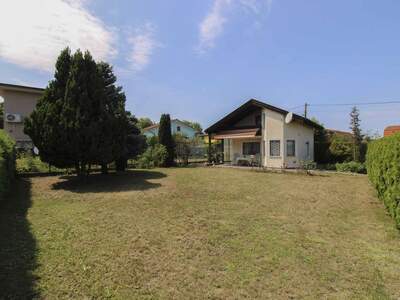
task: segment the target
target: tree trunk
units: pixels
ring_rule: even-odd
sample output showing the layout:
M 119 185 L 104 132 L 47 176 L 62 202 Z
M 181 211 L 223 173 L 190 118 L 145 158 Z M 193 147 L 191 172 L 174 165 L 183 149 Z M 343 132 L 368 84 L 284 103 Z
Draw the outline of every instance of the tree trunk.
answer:
M 102 164 L 101 165 L 101 173 L 104 175 L 108 174 L 108 165 L 104 163 Z

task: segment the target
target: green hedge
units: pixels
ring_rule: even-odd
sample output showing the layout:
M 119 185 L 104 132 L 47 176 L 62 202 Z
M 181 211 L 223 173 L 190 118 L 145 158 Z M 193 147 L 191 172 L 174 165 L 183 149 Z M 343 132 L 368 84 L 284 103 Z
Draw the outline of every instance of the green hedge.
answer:
M 342 172 L 348 172 L 355 173 L 366 174 L 367 173 L 366 169 L 365 164 L 359 162 L 351 161 L 350 162 L 338 163 L 335 166 L 337 171 Z
M 0 200 L 3 200 L 5 194 L 8 190 L 15 176 L 15 158 L 16 160 L 15 144 L 13 140 L 3 131 L 5 130 L 0 130 Z
M 367 153 L 367 169 L 370 180 L 375 187 L 378 193 L 378 195 L 383 201 L 391 215 L 395 220 L 398 227 L 400 228 L 400 133 L 377 140 L 370 143 Z

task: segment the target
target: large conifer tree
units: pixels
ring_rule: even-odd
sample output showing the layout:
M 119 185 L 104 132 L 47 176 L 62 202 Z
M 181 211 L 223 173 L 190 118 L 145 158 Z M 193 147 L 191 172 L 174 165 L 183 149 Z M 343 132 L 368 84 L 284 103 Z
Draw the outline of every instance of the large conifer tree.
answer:
M 121 87 L 115 86 L 116 78 L 112 71 L 111 66 L 106 63 L 96 63 L 89 52 L 83 53 L 79 50 L 71 57 L 69 49 L 65 49 L 57 60 L 55 78 L 50 82 L 32 115 L 26 121 L 26 133 L 31 136 L 34 143 L 38 148 L 42 159 L 58 167 L 75 167 L 79 175 L 84 174 L 92 164 L 105 165 L 126 155 L 126 142 L 129 125 L 125 109 L 125 103 L 126 99 Z
M 24 132 L 30 136 L 34 144 L 40 151 L 40 156 L 42 160 L 58 167 L 70 167 L 72 162 L 66 154 L 65 144 L 67 143 L 65 132 L 61 122 L 63 110 L 65 91 L 69 75 L 71 64 L 71 55 L 68 47 L 62 51 L 57 60 L 55 68 L 56 68 L 54 78 L 46 88 L 43 95 L 39 100 L 35 109 L 30 116 L 25 121 Z
M 159 130 L 158 135 L 159 139 L 159 143 L 165 146 L 167 150 L 168 154 L 165 165 L 166 166 L 168 167 L 174 165 L 174 155 L 175 157 L 174 148 L 174 143 L 173 138 L 171 132 L 171 124 L 170 115 L 168 114 L 163 114 L 160 119 Z

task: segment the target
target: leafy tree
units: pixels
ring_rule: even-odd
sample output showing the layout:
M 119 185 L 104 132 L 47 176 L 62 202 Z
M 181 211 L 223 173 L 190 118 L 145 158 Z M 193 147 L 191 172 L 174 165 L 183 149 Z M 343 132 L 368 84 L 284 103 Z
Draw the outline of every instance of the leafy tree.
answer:
M 128 159 L 133 159 L 144 152 L 147 148 L 147 144 L 146 137 L 140 134 L 140 131 L 138 127 L 138 121 L 134 115 L 133 115 L 128 111 L 126 112 L 127 120 L 127 124 L 126 147 L 126 151 L 124 155 L 117 161 L 117 169 L 121 171 L 126 168 Z
M 350 115 L 351 120 L 350 123 L 350 129 L 352 130 L 353 136 L 353 160 L 357 162 L 361 161 L 360 160 L 361 147 L 361 143 L 363 139 L 361 132 L 360 124 L 359 111 L 357 107 L 353 107 L 351 112 Z
M 202 132 L 203 130 L 201 124 L 197 122 L 187 121 L 189 120 L 183 120 L 182 122 L 196 130 L 196 132 Z
M 0 102 L 0 129 L 3 129 L 4 127 L 4 102 Z
M 176 155 L 178 160 L 179 161 L 185 165 L 188 165 L 189 159 L 192 149 L 194 145 L 194 141 L 190 139 L 189 139 L 184 136 L 180 134 L 175 134 L 174 136 L 175 150 Z
M 350 141 L 345 137 L 341 135 L 335 134 L 334 134 L 331 139 L 331 143 L 329 149 L 330 152 L 333 157 L 334 161 L 338 162 L 349 161 L 352 159 L 352 146 L 351 141 Z
M 146 117 L 141 117 L 143 118 L 139 118 L 137 122 L 137 127 L 138 125 L 139 129 L 143 129 L 152 125 L 154 125 L 154 123 L 150 118 Z
M 160 119 L 159 130 L 158 135 L 159 143 L 164 146 L 165 146 L 166 149 L 168 154 L 167 158 L 165 162 L 165 166 L 168 167 L 172 166 L 174 163 L 174 155 L 175 157 L 174 148 L 174 143 L 173 138 L 171 132 L 171 124 L 170 115 L 168 114 L 163 114 Z

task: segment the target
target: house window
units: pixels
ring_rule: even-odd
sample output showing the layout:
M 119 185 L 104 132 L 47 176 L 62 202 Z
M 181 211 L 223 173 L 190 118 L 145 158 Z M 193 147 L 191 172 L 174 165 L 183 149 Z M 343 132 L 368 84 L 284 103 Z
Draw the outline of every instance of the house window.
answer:
M 261 127 L 261 115 L 257 115 L 255 118 L 255 123 L 257 127 Z
M 295 156 L 295 140 L 287 140 L 286 148 L 287 156 L 290 157 Z
M 310 144 L 307 140 L 306 145 L 306 156 L 308 160 L 310 157 Z
M 181 127 L 179 126 L 177 126 L 177 132 L 180 132 L 181 131 Z
M 270 143 L 270 156 L 273 157 L 279 157 L 280 155 L 280 140 L 271 140 Z
M 242 145 L 243 155 L 255 155 L 260 153 L 260 143 L 256 142 L 244 142 Z

